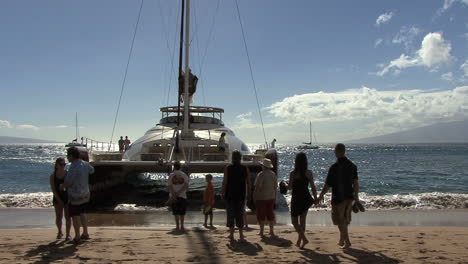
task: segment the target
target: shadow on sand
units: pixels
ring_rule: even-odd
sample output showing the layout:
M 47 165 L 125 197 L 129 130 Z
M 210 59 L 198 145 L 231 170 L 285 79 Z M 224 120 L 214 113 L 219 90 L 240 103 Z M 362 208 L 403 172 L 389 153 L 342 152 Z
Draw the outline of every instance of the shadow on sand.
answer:
M 357 259 L 359 263 L 400 263 L 400 261 L 394 258 L 389 257 L 379 252 L 367 251 L 360 249 L 351 248 L 344 250 L 344 253 L 348 255 L 352 256 Z
M 325 254 L 319 253 L 313 250 L 305 248 L 300 252 L 306 259 L 306 263 L 322 263 L 326 264 L 337 263 L 343 262 L 337 257 L 344 258 L 348 262 L 363 263 L 367 263 L 371 264 L 376 263 L 400 263 L 397 259 L 392 258 L 378 252 L 367 251 L 359 249 L 348 249 L 343 251 L 343 253 L 329 254 Z
M 174 230 L 172 230 L 168 232 L 167 233 L 167 234 L 172 235 L 178 236 L 183 235 L 187 233 L 187 230 L 181 231 L 183 230 L 172 229 Z
M 66 259 L 69 257 L 74 255 L 77 250 L 76 245 L 72 244 L 68 244 L 63 241 L 59 242 L 55 241 L 47 244 L 40 245 L 26 252 L 25 256 L 30 257 L 40 257 L 41 259 L 31 263 L 40 264 L 46 264 L 54 262 L 60 260 Z
M 292 243 L 290 240 L 275 236 L 271 237 L 269 237 L 263 236 L 265 237 L 262 237 L 261 241 L 268 245 L 272 245 L 278 247 L 285 247 L 283 248 L 291 247 Z
M 244 241 L 240 242 L 235 240 L 231 240 L 227 246 L 231 251 L 242 253 L 249 256 L 254 256 L 258 255 L 258 252 L 263 251 L 263 248 L 257 243 L 251 243 L 247 241 Z
M 194 229 L 193 227 L 193 232 L 196 236 L 199 242 L 200 242 L 198 248 L 197 246 L 193 241 L 193 240 L 190 234 L 187 234 L 187 239 L 190 239 L 189 243 L 191 246 L 193 251 L 196 252 L 202 252 L 203 259 L 200 259 L 199 262 L 204 263 L 216 264 L 220 263 L 220 261 L 219 257 L 216 253 L 216 247 L 207 234 L 208 234 L 208 231 L 202 229 L 197 227 L 195 227 Z

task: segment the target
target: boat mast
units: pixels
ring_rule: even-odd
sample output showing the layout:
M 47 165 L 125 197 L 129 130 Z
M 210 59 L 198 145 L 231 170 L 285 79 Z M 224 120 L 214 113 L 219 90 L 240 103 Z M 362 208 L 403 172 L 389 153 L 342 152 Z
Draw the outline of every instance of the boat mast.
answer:
M 182 136 L 186 136 L 190 135 L 189 130 L 189 110 L 190 106 L 189 97 L 189 82 L 190 78 L 189 59 L 190 32 L 190 0 L 186 0 L 185 24 L 185 71 L 184 78 L 185 76 L 184 85 L 184 124 L 182 132 Z
M 310 141 L 309 141 L 311 145 L 312 143 L 312 125 L 310 120 L 310 127 L 309 131 Z
M 76 111 L 75 121 L 76 137 L 77 143 L 79 138 L 78 122 L 78 116 Z
M 178 95 L 177 99 L 178 103 L 177 114 L 177 129 L 176 134 L 175 151 L 179 153 L 179 137 L 180 116 L 180 112 L 181 86 L 180 88 L 181 83 L 180 81 L 182 78 L 182 69 L 183 47 L 183 42 L 184 22 L 184 18 L 185 0 L 181 0 L 181 19 L 180 36 L 179 57 L 179 63 L 178 84 Z

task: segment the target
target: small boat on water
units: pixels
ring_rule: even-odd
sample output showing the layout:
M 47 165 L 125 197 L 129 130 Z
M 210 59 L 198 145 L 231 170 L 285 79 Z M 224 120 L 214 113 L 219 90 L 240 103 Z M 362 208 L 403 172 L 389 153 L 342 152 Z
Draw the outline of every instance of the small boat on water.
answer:
M 303 142 L 301 145 L 297 146 L 297 149 L 303 150 L 314 149 L 319 149 L 316 138 L 315 133 L 314 134 L 314 141 L 312 141 L 312 124 L 310 121 L 309 126 L 309 142 Z
M 66 144 L 65 147 L 86 147 L 86 144 L 83 144 L 83 138 L 81 138 L 81 142 L 78 142 L 79 139 L 80 141 L 79 135 L 78 118 L 78 113 L 76 113 L 75 118 L 75 139 L 71 141 L 72 142 Z

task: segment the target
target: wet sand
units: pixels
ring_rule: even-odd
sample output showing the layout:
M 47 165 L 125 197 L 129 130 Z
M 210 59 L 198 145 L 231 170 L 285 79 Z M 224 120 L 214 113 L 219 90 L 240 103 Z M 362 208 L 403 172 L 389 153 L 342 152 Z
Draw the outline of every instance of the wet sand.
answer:
M 363 213 L 353 214 L 352 226 L 451 226 L 468 227 L 468 209 L 459 209 L 457 210 L 390 210 L 386 211 L 382 210 L 374 211 L 370 210 Z M 105 226 L 151 227 L 156 227 L 172 225 L 173 221 L 173 217 L 167 209 L 161 209 L 156 211 L 152 211 L 109 213 L 88 213 L 90 225 L 98 227 Z M 0 229 L 19 228 L 45 228 L 54 227 L 54 212 L 52 208 L 25 209 L 26 208 L 0 208 Z M 332 226 L 332 224 L 329 211 L 310 211 L 307 218 L 307 226 Z M 186 218 L 187 226 L 192 227 L 199 226 L 203 221 L 203 215 L 198 211 L 188 211 Z M 278 225 L 291 225 L 289 212 L 281 211 L 276 212 Z M 215 225 L 224 225 L 226 215 L 224 210 L 216 210 L 214 218 Z M 255 224 L 255 215 L 249 215 L 249 223 Z
M 335 227 L 311 227 L 306 230 L 310 242 L 303 251 L 294 245 L 296 236 L 291 227 L 283 226 L 276 229 L 278 238 L 259 239 L 257 228 L 246 232 L 247 243 L 229 242 L 226 236 L 227 228 L 219 227 L 211 230 L 194 226 L 184 233 L 173 232 L 169 227 L 145 228 L 115 227 L 91 227 L 91 240 L 78 245 L 68 244 L 55 239 L 55 229 L 0 229 L 2 241 L 0 245 L 0 263 L 188 263 L 339 263 L 468 263 L 468 227 L 351 227 L 352 249 L 340 250 L 336 244 L 338 235 Z

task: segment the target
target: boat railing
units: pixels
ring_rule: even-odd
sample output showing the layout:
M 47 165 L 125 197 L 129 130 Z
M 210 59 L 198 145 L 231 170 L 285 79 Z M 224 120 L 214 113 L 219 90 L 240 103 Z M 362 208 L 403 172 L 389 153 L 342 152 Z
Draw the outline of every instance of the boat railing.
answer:
M 86 137 L 83 138 L 85 144 L 89 151 L 109 152 L 115 152 L 119 150 L 116 150 L 116 144 L 111 143 L 107 142 L 104 142 L 96 140 Z

